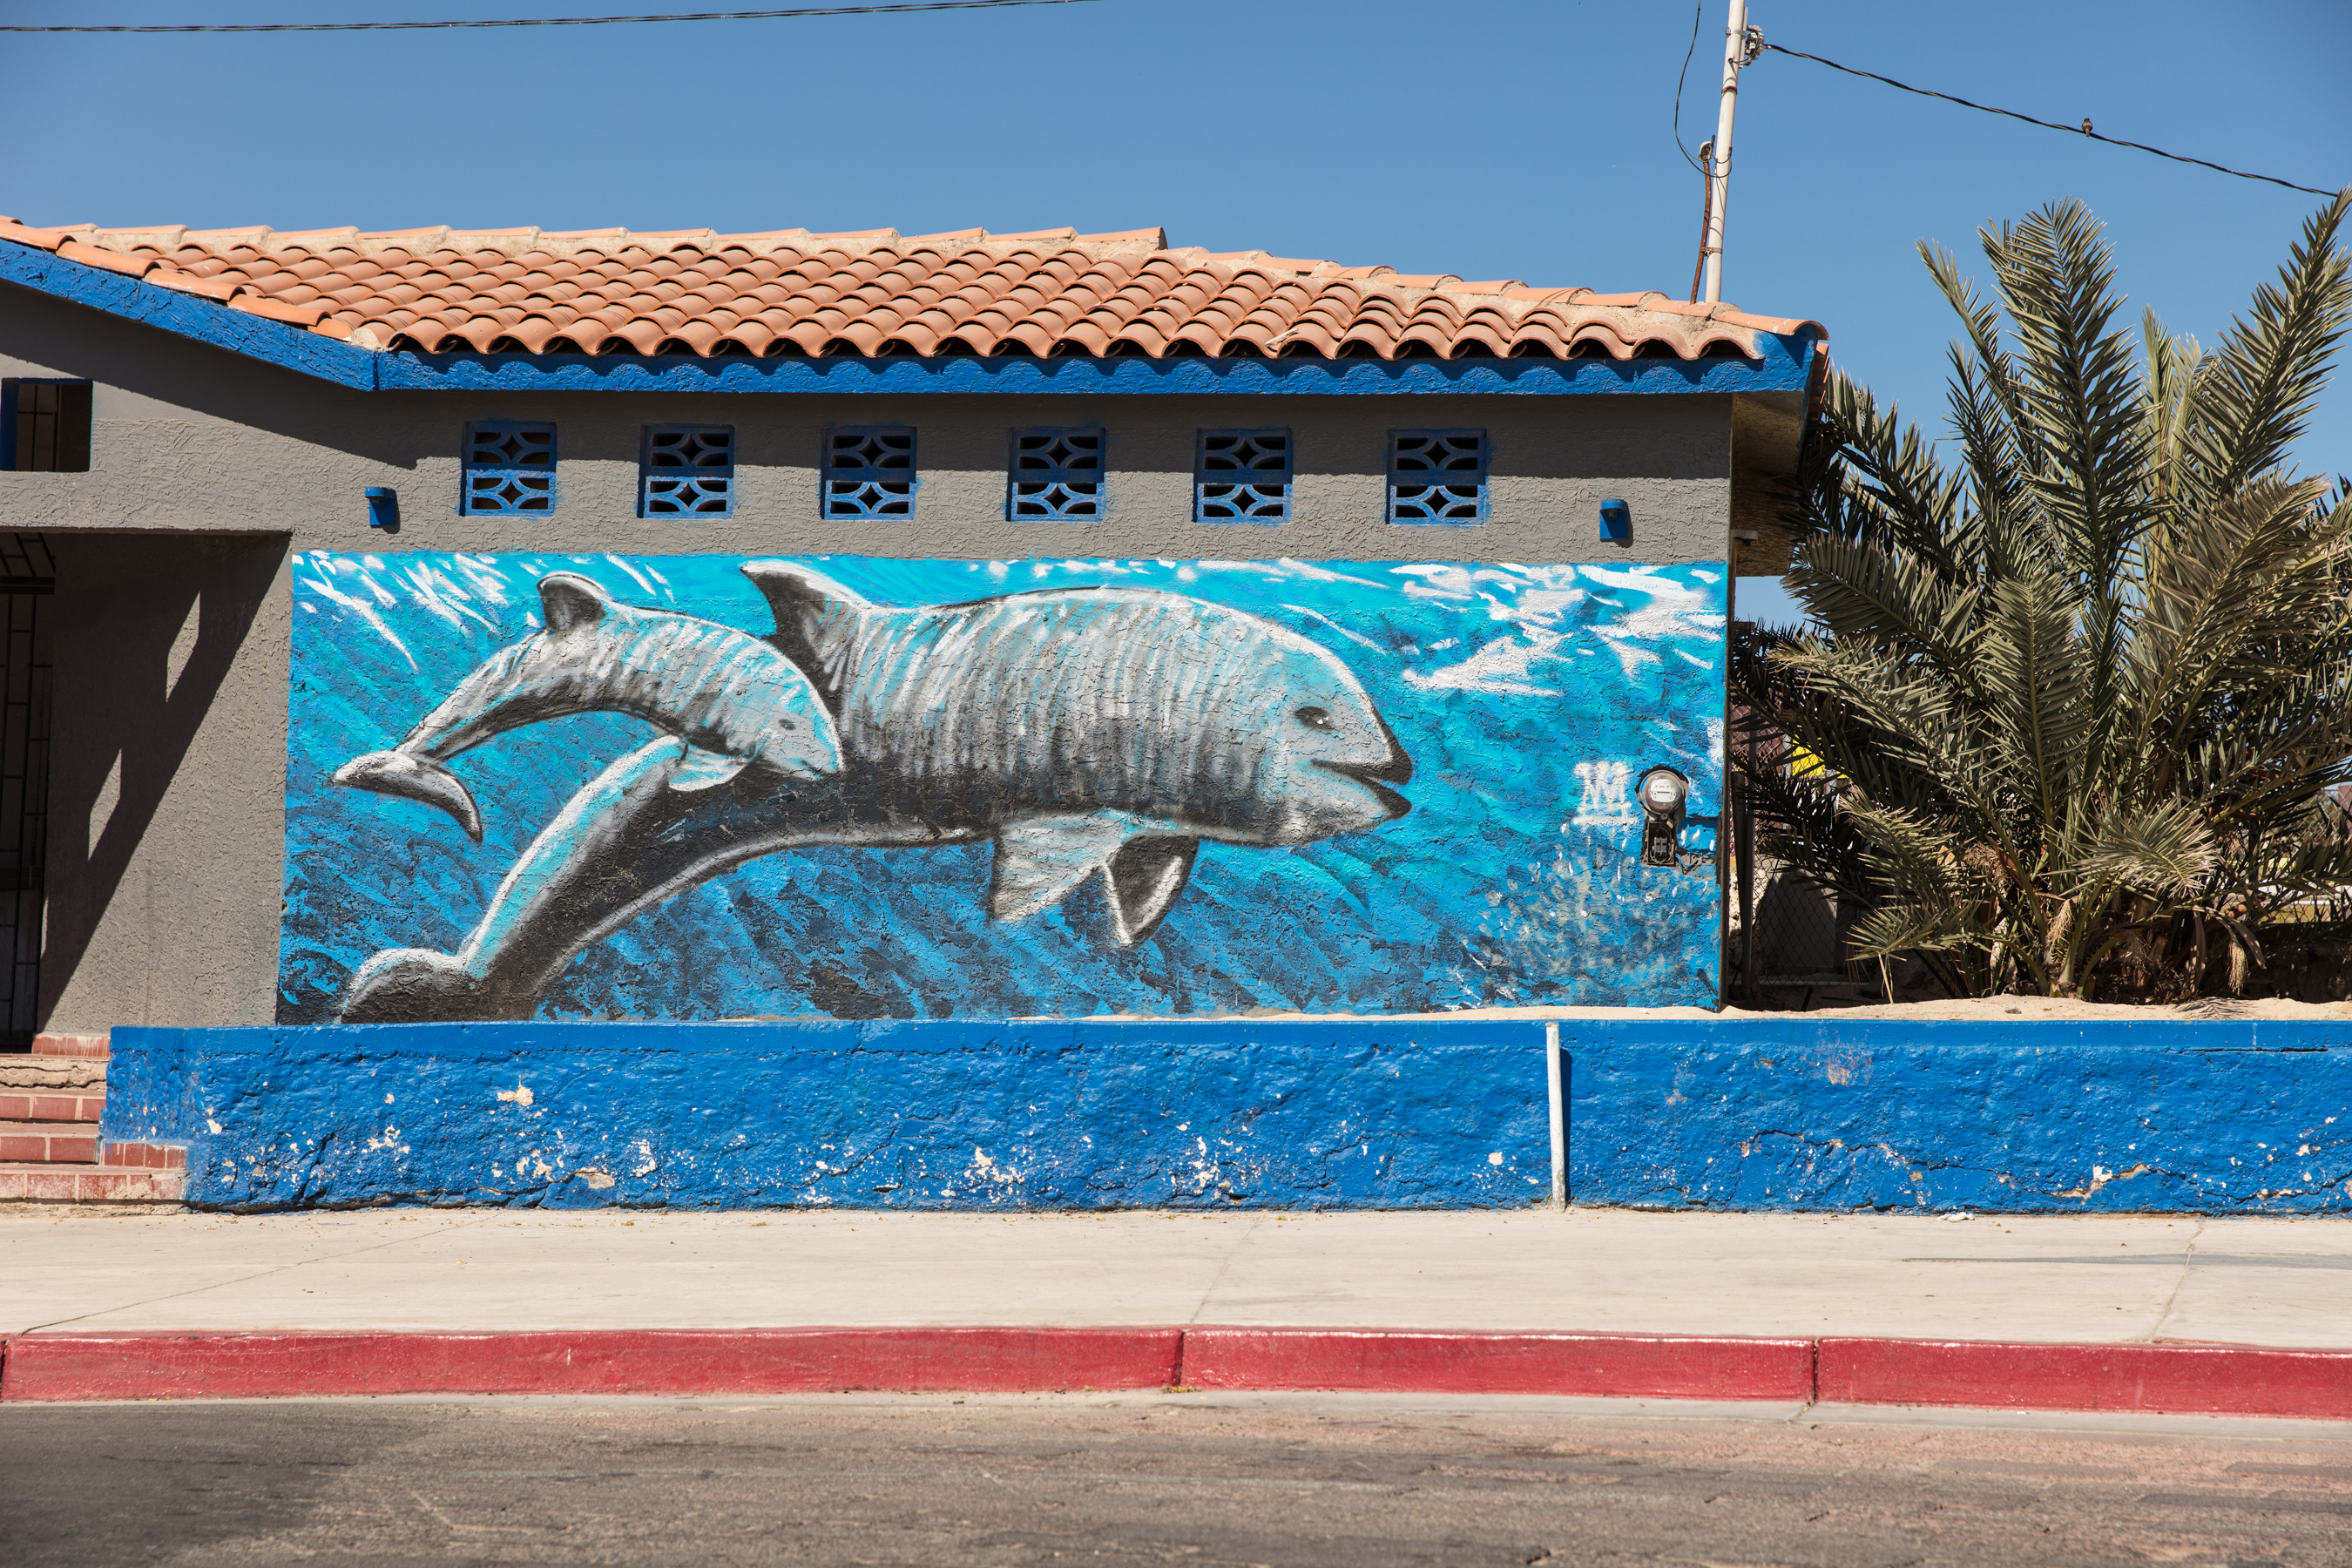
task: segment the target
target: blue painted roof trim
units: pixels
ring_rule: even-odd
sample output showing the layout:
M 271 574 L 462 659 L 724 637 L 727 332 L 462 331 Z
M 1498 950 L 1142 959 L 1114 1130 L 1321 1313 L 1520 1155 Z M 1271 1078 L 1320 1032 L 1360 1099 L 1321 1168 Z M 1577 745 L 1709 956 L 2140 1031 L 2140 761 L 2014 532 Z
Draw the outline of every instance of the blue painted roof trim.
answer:
M 21 245 L 0 242 L 0 279 L 323 380 L 360 390 L 808 394 L 1515 395 L 1804 392 L 1818 353 L 1820 335 L 1808 329 L 1785 336 L 1758 333 L 1761 358 L 1393 361 L 1371 359 L 908 357 L 592 356 L 387 352 L 359 348 L 308 331 Z
M 1766 353 L 1760 360 L 1432 360 L 1083 357 L 892 357 L 605 356 L 400 353 L 385 355 L 380 385 L 421 390 L 816 394 L 1175 395 L 1402 395 L 1436 394 L 1529 395 L 1804 391 L 1818 339 L 1811 331 L 1784 337 L 1758 334 Z
M 130 276 L 68 260 L 28 246 L 0 242 L 0 279 L 347 387 L 373 391 L 378 385 L 379 353 L 347 344 L 287 323 L 230 309 L 213 300 L 143 282 Z

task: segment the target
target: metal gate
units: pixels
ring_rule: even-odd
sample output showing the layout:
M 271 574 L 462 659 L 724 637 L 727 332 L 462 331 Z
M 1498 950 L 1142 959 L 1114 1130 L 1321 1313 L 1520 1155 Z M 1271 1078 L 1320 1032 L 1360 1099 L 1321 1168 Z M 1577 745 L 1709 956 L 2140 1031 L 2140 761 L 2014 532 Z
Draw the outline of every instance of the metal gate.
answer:
M 0 1050 L 27 1050 L 38 1025 L 50 754 L 52 668 L 45 607 L 55 588 L 54 564 L 46 542 L 39 534 L 0 534 Z

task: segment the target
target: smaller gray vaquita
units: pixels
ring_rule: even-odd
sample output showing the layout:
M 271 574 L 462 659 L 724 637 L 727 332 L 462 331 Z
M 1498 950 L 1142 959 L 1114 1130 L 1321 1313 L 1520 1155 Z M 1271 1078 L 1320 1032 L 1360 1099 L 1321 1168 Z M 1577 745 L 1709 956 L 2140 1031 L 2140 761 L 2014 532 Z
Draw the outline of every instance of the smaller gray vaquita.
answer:
M 540 580 L 544 628 L 485 661 L 394 749 L 356 757 L 336 772 L 335 783 L 415 799 L 449 812 L 478 844 L 482 821 L 470 792 L 443 763 L 507 731 L 571 714 L 602 710 L 629 713 L 685 740 L 693 752 L 669 786 L 685 792 L 726 783 L 749 765 L 793 777 L 814 777 L 836 771 L 840 755 L 833 724 L 798 669 L 766 643 L 740 630 L 692 616 L 620 605 L 588 578 L 559 572 Z

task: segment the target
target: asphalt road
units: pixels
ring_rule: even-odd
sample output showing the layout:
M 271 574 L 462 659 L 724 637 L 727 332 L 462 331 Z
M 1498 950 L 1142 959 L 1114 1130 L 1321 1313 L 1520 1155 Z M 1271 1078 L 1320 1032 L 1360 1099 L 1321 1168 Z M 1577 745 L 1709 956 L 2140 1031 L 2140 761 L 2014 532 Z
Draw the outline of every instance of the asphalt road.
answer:
M 1116 1405 L 942 1399 L 891 1402 L 297 1402 L 0 1407 L 0 1560 L 12 1568 L 233 1563 L 982 1564 L 2352 1564 L 2352 1441 L 2134 1429 L 2095 1431 L 1745 1420 L 1572 1414 L 1500 1402 L 1440 1410 L 1331 1399 L 1217 1405 L 1169 1400 Z

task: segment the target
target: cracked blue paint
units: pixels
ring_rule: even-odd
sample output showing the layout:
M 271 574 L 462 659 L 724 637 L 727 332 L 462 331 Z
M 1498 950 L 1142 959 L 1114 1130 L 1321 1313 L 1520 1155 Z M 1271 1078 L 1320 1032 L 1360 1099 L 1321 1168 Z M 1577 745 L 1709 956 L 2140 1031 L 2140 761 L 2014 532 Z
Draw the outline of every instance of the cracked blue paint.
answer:
M 835 1206 L 853 1209 L 1442 1208 L 1534 1206 L 1549 1191 L 1543 1023 L 1523 1017 L 1422 1020 L 967 1021 L 454 1025 L 115 1030 L 102 1136 L 188 1145 L 192 1202 L 257 1208 L 394 1204 L 661 1207 Z M 2352 1027 L 2342 1024 L 1844 1022 L 1814 1018 L 1563 1020 L 1570 1194 L 1578 1205 L 1726 1210 L 2340 1214 L 2352 1210 Z
M 1702 1209 L 2316 1213 L 2352 1210 L 2352 1026 L 2294 1023 L 1845 1021 L 1834 1016 L 1782 1021 L 1566 1021 L 1570 1193 L 1579 1204 Z
M 346 1205 L 383 1202 L 536 1206 L 836 1206 L 847 1208 L 1427 1207 L 1524 1205 L 1549 1190 L 1541 1028 L 1514 1024 L 1234 1022 L 1210 1024 L 994 1023 L 521 1024 L 117 1030 L 108 1106 L 114 1138 L 188 1143 L 191 1202 L 242 1207 Z

